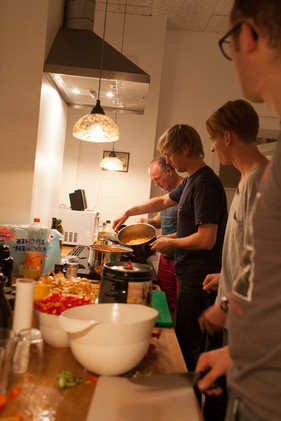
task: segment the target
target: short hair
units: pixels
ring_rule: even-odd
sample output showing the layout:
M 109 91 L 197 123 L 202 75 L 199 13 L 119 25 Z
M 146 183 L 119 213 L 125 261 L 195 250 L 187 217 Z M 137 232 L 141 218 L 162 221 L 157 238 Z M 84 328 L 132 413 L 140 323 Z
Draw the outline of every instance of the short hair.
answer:
M 176 170 L 168 163 L 166 161 L 165 157 L 155 157 L 150 163 L 150 165 L 156 162 L 157 162 L 163 173 L 168 168 L 174 171 Z
M 158 144 L 158 148 L 163 154 L 165 150 L 169 150 L 173 153 L 179 153 L 183 148 L 186 143 L 189 148 L 189 157 L 199 157 L 204 158 L 204 152 L 202 142 L 200 137 L 197 131 L 192 127 L 188 125 L 184 124 L 176 124 L 165 131 L 159 139 Z
M 253 107 L 247 101 L 239 99 L 234 101 L 228 101 L 208 118 L 206 122 L 207 130 L 211 137 L 214 137 L 218 135 L 223 135 L 226 130 L 234 132 L 240 140 L 246 143 L 256 141 L 259 128 L 259 118 L 257 113 Z
M 236 24 L 244 19 L 251 18 L 259 29 L 260 33 L 268 40 L 268 45 L 274 48 L 281 48 L 281 0 L 235 0 L 231 10 L 230 19 L 231 23 Z

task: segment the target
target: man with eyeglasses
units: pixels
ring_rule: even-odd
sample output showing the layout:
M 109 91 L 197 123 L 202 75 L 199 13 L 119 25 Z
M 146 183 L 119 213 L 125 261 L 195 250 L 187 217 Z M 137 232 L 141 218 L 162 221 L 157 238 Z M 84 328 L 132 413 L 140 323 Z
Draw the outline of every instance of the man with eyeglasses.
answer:
M 208 394 L 218 395 L 222 390 L 218 387 L 210 388 L 218 377 L 228 372 L 227 380 L 230 391 L 226 421 L 281 421 L 281 415 L 281 299 L 281 143 L 278 141 L 272 162 L 268 167 L 261 183 L 261 190 L 257 197 L 251 225 L 251 240 L 245 249 L 241 261 L 243 268 L 234 283 L 233 290 L 229 296 L 230 304 L 228 315 L 229 346 L 202 354 L 197 365 L 196 370 L 210 370 L 198 384 L 198 388 Z M 250 100 L 256 102 L 267 102 L 281 118 L 281 0 L 236 0 L 233 5 L 230 17 L 230 30 L 219 43 L 224 55 L 229 59 L 233 59 L 236 72 L 245 96 Z

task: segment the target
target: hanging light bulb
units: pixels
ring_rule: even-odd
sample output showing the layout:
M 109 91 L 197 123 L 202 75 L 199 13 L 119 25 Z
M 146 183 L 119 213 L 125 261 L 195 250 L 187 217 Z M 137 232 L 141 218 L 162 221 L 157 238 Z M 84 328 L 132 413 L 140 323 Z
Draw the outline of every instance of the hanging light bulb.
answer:
M 103 34 L 101 55 L 100 74 L 99 79 L 98 98 L 96 104 L 91 113 L 84 116 L 77 121 L 73 129 L 73 136 L 81 140 L 92 142 L 113 142 L 118 140 L 120 135 L 119 130 L 116 124 L 112 119 L 105 115 L 104 111 L 100 104 L 100 95 L 101 81 L 103 61 L 105 33 L 107 13 L 108 0 L 106 0 L 104 26 Z
M 106 170 L 115 171 L 119 171 L 123 170 L 123 165 L 121 161 L 116 155 L 114 148 L 114 142 L 113 144 L 113 148 L 108 157 L 103 158 L 99 165 L 100 165 L 100 167 Z

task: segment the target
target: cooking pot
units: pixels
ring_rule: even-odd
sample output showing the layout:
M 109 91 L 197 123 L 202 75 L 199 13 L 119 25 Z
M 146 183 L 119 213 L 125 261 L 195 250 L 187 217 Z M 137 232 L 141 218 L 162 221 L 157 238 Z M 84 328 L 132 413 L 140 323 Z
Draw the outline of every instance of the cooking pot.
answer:
M 146 264 L 126 262 L 120 262 L 114 263 L 110 262 L 105 264 L 101 277 L 101 281 L 99 297 L 99 303 L 117 303 L 140 304 L 151 306 L 152 304 L 152 287 L 153 271 L 152 267 Z
M 118 233 L 118 239 L 120 244 L 124 246 L 131 247 L 135 256 L 141 260 L 145 260 L 155 252 L 151 250 L 151 243 L 156 240 L 156 229 L 152 225 L 143 223 L 136 223 L 123 227 Z M 143 243 L 135 245 L 127 244 L 128 241 L 137 239 L 142 237 L 152 237 L 151 239 Z
M 105 263 L 110 262 L 119 262 L 123 253 L 132 253 L 134 249 L 127 247 L 121 246 L 120 244 L 116 245 L 112 244 L 94 244 L 89 247 L 89 253 L 88 262 L 95 272 L 100 276 L 103 270 Z

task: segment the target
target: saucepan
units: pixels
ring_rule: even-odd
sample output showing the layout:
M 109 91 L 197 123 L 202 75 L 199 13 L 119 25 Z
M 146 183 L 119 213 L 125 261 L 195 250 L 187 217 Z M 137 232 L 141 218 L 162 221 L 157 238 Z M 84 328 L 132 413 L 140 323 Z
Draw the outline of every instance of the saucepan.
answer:
M 151 250 L 151 243 L 156 240 L 156 229 L 152 225 L 144 223 L 136 223 L 123 227 L 118 233 L 118 240 L 121 245 L 132 248 L 134 254 L 137 258 L 141 260 L 145 260 L 155 252 Z
M 121 256 L 125 253 L 127 254 L 133 252 L 133 249 L 129 247 L 125 247 L 118 244 L 117 245 L 113 244 L 94 244 L 89 247 L 89 254 L 88 261 L 89 265 L 93 268 L 97 275 L 101 275 L 105 264 L 109 262 L 118 262 L 121 260 Z

